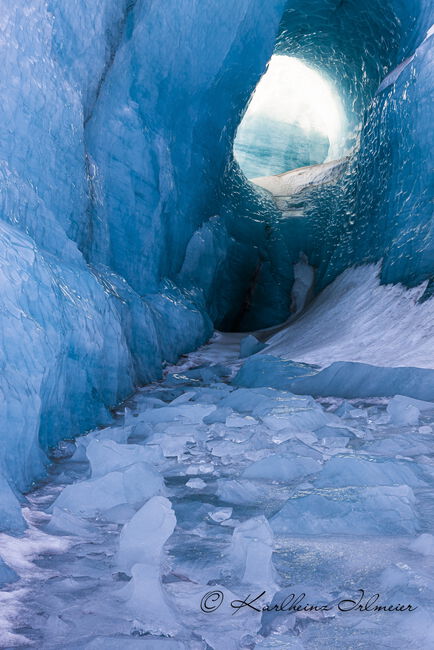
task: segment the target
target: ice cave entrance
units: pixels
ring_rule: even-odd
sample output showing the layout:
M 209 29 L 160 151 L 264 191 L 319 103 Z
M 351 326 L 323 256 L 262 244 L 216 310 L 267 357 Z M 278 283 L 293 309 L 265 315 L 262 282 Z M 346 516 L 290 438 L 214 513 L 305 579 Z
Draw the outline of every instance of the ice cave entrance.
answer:
M 283 55 L 274 55 L 269 62 L 266 73 L 261 78 L 252 96 L 246 112 L 238 129 L 234 145 L 234 155 L 245 175 L 250 179 L 284 173 L 290 170 L 335 159 L 341 156 L 344 136 L 344 113 L 341 101 L 330 82 L 318 72 L 296 58 Z

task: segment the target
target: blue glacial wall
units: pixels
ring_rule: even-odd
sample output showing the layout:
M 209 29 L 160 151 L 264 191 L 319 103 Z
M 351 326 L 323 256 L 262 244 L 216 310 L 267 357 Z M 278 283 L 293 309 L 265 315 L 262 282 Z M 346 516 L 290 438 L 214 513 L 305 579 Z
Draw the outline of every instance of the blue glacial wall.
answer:
M 0 160 L 1 213 L 0 234 L 2 375 L 0 379 L 3 417 L 0 464 L 3 475 L 0 504 L 1 526 L 19 532 L 24 525 L 17 508 L 17 495 L 45 470 L 45 450 L 59 440 L 108 421 L 110 408 L 129 395 L 136 385 L 159 377 L 163 361 L 175 361 L 179 354 L 195 348 L 212 334 L 212 321 L 206 310 L 207 288 L 176 283 L 189 275 L 185 253 L 190 240 L 209 228 L 215 253 L 207 256 L 207 264 L 217 272 L 233 249 L 234 264 L 252 256 L 244 244 L 237 245 L 225 228 L 208 221 L 217 213 L 219 180 L 229 157 L 237 120 L 271 53 L 284 2 L 271 1 L 265 13 L 258 0 L 242 0 L 235 6 L 220 2 L 174 1 L 167 3 L 100 0 L 92 3 L 64 0 L 34 0 L 25 9 L 2 1 Z
M 326 74 L 340 90 L 349 126 L 347 142 L 348 163 L 335 183 L 305 191 L 301 197 L 305 206 L 305 219 L 297 223 L 281 222 L 281 230 L 290 256 L 296 260 L 302 249 L 316 268 L 316 289 L 320 290 L 351 264 L 382 261 L 382 282 L 401 282 L 412 287 L 428 278 L 431 289 L 434 279 L 434 261 L 432 228 L 434 185 L 432 167 L 433 135 L 431 125 L 433 121 L 433 39 L 434 6 L 431 1 L 385 2 L 370 1 L 363 3 L 350 2 L 292 2 L 283 16 L 276 48 L 278 52 L 300 57 Z
M 431 146 L 426 130 L 431 121 L 429 64 L 432 60 L 432 37 L 424 40 L 433 18 L 431 2 L 328 0 L 168 0 L 164 3 L 153 0 L 33 0 L 24 7 L 1 0 L 0 190 L 1 356 L 0 395 L 2 399 L 0 525 L 19 533 L 24 524 L 17 507 L 19 496 L 44 471 L 46 450 L 57 441 L 108 421 L 110 408 L 130 394 L 136 385 L 160 377 L 162 364 L 203 343 L 216 327 L 246 329 L 275 324 L 289 316 L 292 275 L 291 230 L 282 228 L 271 198 L 248 183 L 233 160 L 232 147 L 235 133 L 252 92 L 274 50 L 300 57 L 340 83 L 349 123 L 348 145 L 361 144 L 336 199 L 339 210 L 311 208 L 316 233 L 328 214 L 334 214 L 310 251 L 323 271 L 324 282 L 352 263 L 384 256 L 384 280 L 415 282 L 434 274 L 425 160 Z M 413 57 L 390 85 L 382 81 L 408 57 Z

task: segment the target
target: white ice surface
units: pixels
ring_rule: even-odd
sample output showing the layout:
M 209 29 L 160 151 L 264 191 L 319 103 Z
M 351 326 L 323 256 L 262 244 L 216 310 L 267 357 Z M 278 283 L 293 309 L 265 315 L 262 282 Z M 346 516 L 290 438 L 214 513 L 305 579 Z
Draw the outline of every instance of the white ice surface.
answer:
M 424 368 L 434 368 L 434 300 L 418 303 L 427 283 L 410 290 L 398 285 L 380 285 L 378 277 L 379 266 L 369 265 L 347 270 L 320 294 L 300 318 L 269 339 L 266 350 L 258 354 L 269 354 L 288 359 L 326 366 L 337 361 L 353 361 L 382 366 L 414 366 Z

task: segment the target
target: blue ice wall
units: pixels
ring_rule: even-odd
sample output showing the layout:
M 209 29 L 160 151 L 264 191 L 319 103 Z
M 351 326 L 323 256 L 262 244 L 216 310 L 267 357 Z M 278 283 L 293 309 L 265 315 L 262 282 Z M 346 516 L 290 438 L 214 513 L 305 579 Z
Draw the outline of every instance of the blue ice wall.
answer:
M 89 219 L 93 246 L 85 252 L 88 258 L 108 265 L 123 276 L 135 290 L 141 293 L 157 289 L 161 276 L 173 276 L 181 269 L 187 244 L 195 229 L 217 212 L 219 205 L 217 185 L 229 158 L 233 137 L 240 115 L 273 49 L 273 43 L 284 2 L 272 0 L 265 7 L 257 0 L 241 0 L 229 8 L 228 2 L 173 0 L 167 3 L 137 2 L 129 13 L 124 40 L 117 52 L 100 92 L 98 102 L 86 126 L 87 151 L 94 170 L 92 181 L 94 199 Z
M 291 223 L 282 219 L 280 227 L 289 257 L 296 261 L 301 250 L 308 254 L 309 260 L 316 268 L 316 282 L 318 291 L 352 264 L 382 260 L 382 281 L 401 282 L 411 286 L 429 278 L 431 293 L 434 280 L 434 257 L 432 228 L 433 206 L 433 87 L 433 40 L 434 4 L 429 0 L 414 2 L 397 1 L 356 3 L 351 0 L 344 3 L 330 2 L 290 2 L 282 19 L 277 45 L 278 52 L 300 57 L 329 76 L 340 89 L 350 127 L 347 144 L 353 148 L 344 172 L 336 183 L 304 192 L 300 198 L 305 205 L 305 218 Z
M 381 84 L 367 112 L 356 166 L 357 186 L 354 208 L 355 219 L 339 254 L 343 258 L 351 256 L 357 261 L 383 259 L 382 278 L 384 282 L 403 282 L 411 287 L 434 276 L 433 202 L 434 194 L 433 156 L 434 138 L 432 126 L 434 119 L 434 79 L 433 75 L 434 53 L 434 34 L 426 35 L 434 19 L 434 15 L 427 12 L 425 22 L 419 36 L 420 43 L 414 51 L 406 52 L 406 57 Z
M 0 488 L 0 526 L 19 532 L 23 526 L 16 496 L 44 471 L 46 449 L 61 438 L 77 434 L 110 418 L 109 409 L 132 392 L 135 385 L 159 377 L 163 361 L 175 361 L 179 354 L 195 348 L 212 333 L 212 322 L 207 310 L 208 295 L 215 283 L 191 284 L 191 261 L 198 255 L 194 244 L 208 228 L 211 249 L 203 252 L 210 267 L 218 270 L 220 261 L 230 257 L 240 272 L 255 256 L 246 245 L 234 243 L 224 227 L 212 227 L 218 204 L 218 182 L 230 155 L 232 138 L 241 112 L 271 54 L 284 0 L 271 0 L 265 9 L 259 0 L 241 0 L 237 3 L 191 0 L 171 0 L 167 2 L 100 0 L 91 3 L 74 0 L 34 0 L 26 7 L 2 1 L 0 159 L 1 214 L 0 231 L 0 270 L 2 277 L 0 394 L 2 402 L 0 465 L 3 478 Z M 215 305 L 231 309 L 231 293 Z

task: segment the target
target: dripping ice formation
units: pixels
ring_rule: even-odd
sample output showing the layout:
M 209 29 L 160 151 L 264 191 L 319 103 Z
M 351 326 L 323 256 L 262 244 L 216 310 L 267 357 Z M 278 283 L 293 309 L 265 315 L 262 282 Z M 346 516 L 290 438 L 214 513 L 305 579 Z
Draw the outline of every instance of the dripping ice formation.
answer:
M 4 534 L 0 565 L 0 584 L 18 584 L 30 576 L 27 560 L 16 563 L 7 539 L 34 548 L 65 551 L 64 531 L 89 535 L 89 519 L 98 515 L 101 504 L 87 500 L 86 493 L 110 496 L 111 524 L 127 526 L 148 503 L 166 504 L 169 530 L 171 523 L 166 458 L 181 458 L 187 446 L 201 443 L 202 423 L 230 436 L 210 446 L 217 457 L 241 443 L 253 419 L 264 424 L 266 437 L 247 450 L 252 468 L 238 467 L 224 481 L 204 454 L 202 473 L 186 464 L 187 490 L 200 490 L 209 470 L 217 482 L 218 510 L 209 510 L 221 525 L 234 517 L 236 536 L 248 550 L 251 531 L 263 540 L 264 577 L 277 588 L 269 557 L 275 535 L 286 534 L 288 518 L 297 519 L 299 535 L 311 534 L 326 497 L 310 494 L 274 513 L 259 511 L 237 522 L 230 508 L 255 505 L 263 486 L 275 475 L 298 486 L 337 450 L 357 448 L 359 437 L 385 456 L 409 453 L 404 439 L 409 430 L 417 437 L 419 483 L 413 485 L 399 463 L 386 488 L 369 474 L 354 499 L 357 524 L 369 512 L 365 533 L 384 534 L 375 511 L 394 502 L 405 534 L 416 536 L 412 548 L 430 558 L 429 521 L 419 522 L 417 489 L 431 485 L 429 435 L 433 379 L 432 293 L 434 284 L 432 152 L 434 148 L 432 122 L 434 9 L 431 0 L 265 0 L 169 0 L 163 3 L 140 0 L 32 0 L 23 8 L 1 0 L 0 212 L 1 334 L 0 528 Z M 340 159 L 248 183 L 233 156 L 234 139 L 251 96 L 273 53 L 299 58 L 326 76 L 338 90 L 346 116 Z M 163 369 L 208 341 L 215 330 L 250 333 L 249 339 L 237 334 L 189 359 L 188 363 L 207 366 L 191 371 L 178 395 L 159 394 L 158 383 L 143 404 L 143 413 L 176 408 L 190 426 L 157 431 L 167 412 L 144 416 L 146 435 L 155 427 L 153 445 L 134 439 L 132 423 L 113 427 L 113 409 L 140 386 L 163 379 Z M 47 474 L 48 459 L 73 443 L 61 443 L 93 429 L 93 433 L 77 441 L 74 461 L 92 469 L 57 480 L 64 488 L 50 513 L 49 539 L 38 529 L 40 509 L 25 493 Z M 286 445 L 295 436 L 275 426 L 272 402 L 258 415 L 252 403 L 276 394 L 267 391 L 284 391 L 287 399 L 308 399 L 311 429 L 277 465 L 272 445 Z M 374 412 L 376 432 L 398 427 L 398 448 L 383 439 L 370 443 L 369 433 L 352 431 L 358 408 L 367 421 Z M 337 399 L 378 399 L 380 405 L 333 402 L 339 421 L 329 422 L 327 408 L 305 394 Z M 235 576 L 252 576 L 251 557 L 227 553 Z M 124 594 L 126 602 L 139 596 L 148 574 L 138 567 Z M 185 385 L 212 387 L 200 408 L 193 409 Z M 62 624 L 50 621 L 50 647 L 62 647 Z M 331 505 L 329 518 L 345 531 L 345 507 Z M 251 405 L 237 410 L 225 394 L 230 379 L 230 389 Z M 401 584 L 401 568 L 382 577 L 388 586 Z M 189 606 L 193 591 L 176 586 L 176 598 Z M 234 647 L 242 647 L 236 628 L 225 630 Z M 8 631 L 16 610 L 8 603 L 4 627 Z M 153 566 L 152 584 L 158 584 L 165 567 Z M 366 472 L 350 462 L 343 475 Z M 208 631 L 208 645 L 218 644 L 219 632 Z M 97 426 L 108 433 L 103 446 L 98 443 Z M 7 642 L 20 643 L 20 633 L 6 633 Z M 313 488 L 328 489 L 319 473 Z M 399 526 L 393 515 L 388 523 L 397 535 Z M 96 638 L 87 647 L 110 647 Z M 272 629 L 273 621 L 263 620 L 261 629 Z M 218 579 L 206 572 L 197 581 Z M 176 615 L 171 632 L 180 631 Z M 198 426 L 198 438 L 186 429 Z M 341 426 L 349 413 L 351 427 Z

